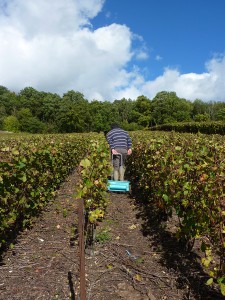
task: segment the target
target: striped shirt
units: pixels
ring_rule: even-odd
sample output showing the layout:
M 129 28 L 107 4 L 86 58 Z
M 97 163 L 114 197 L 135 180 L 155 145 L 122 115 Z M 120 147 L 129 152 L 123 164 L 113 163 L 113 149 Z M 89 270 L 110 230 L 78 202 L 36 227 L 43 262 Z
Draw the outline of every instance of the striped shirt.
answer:
M 124 149 L 131 149 L 132 145 L 132 142 L 130 137 L 128 133 L 124 130 L 120 128 L 115 128 L 108 132 L 108 133 L 106 136 L 106 137 L 111 149 L 121 148 Z

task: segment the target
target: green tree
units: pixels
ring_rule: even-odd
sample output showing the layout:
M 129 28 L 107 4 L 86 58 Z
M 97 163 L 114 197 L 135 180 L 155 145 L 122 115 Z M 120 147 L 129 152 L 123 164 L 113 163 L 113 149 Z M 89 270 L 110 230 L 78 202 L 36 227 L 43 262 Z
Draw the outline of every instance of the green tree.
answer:
M 199 114 L 195 115 L 194 120 L 194 121 L 199 122 L 210 121 L 210 117 L 209 114 L 205 113 L 203 114 Z
M 195 119 L 195 116 L 199 114 L 203 114 L 207 113 L 207 107 L 208 107 L 207 103 L 206 103 L 199 99 L 196 99 L 193 103 L 192 118 Z
M 153 117 L 152 119 L 151 106 L 151 100 L 148 98 L 142 95 L 143 96 L 139 96 L 136 101 L 134 107 L 134 111 L 136 111 L 138 113 L 137 124 L 143 127 L 148 127 L 152 125 Z
M 57 112 L 60 108 L 61 102 L 62 100 L 60 96 L 56 94 L 47 93 L 43 98 L 42 103 L 43 107 L 43 111 L 42 118 L 43 116 L 43 121 L 48 122 L 55 122 Z
M 119 121 L 119 123 L 128 123 L 130 119 L 131 113 L 134 107 L 133 101 L 129 99 L 130 100 L 128 100 L 124 98 L 120 100 L 115 100 L 112 105 L 118 113 Z
M 81 103 L 88 102 L 84 97 L 82 93 L 74 91 L 75 90 L 72 90 L 68 91 L 69 92 L 63 94 L 63 101 L 70 103 Z
M 224 116 L 223 118 L 225 107 L 225 103 L 223 102 L 211 102 L 207 105 L 209 105 L 209 112 L 211 120 L 216 121 L 220 121 L 224 120 Z
M 6 93 L 10 92 L 7 88 L 1 85 L 0 86 L 0 96 Z
M 118 110 L 118 106 L 113 103 L 106 101 L 102 102 L 95 100 L 94 100 L 89 104 L 90 120 L 90 131 L 101 132 L 99 131 L 106 132 L 110 130 L 110 125 L 114 122 L 120 122 L 119 112 Z
M 16 116 L 8 116 L 4 118 L 3 123 L 3 130 L 11 132 L 17 132 L 19 131 L 19 127 L 20 125 L 18 119 L 17 120 Z
M 219 121 L 225 121 L 225 108 L 222 108 L 218 110 L 216 114 L 216 120 Z
M 21 105 L 20 108 L 27 108 L 31 111 L 32 115 L 37 117 L 41 120 L 43 120 L 43 112 L 44 114 L 43 107 L 43 100 L 46 94 L 45 92 L 40 92 L 35 89 L 31 87 L 27 87 L 20 91 L 18 97 Z
M 0 105 L 0 129 L 3 129 L 3 121 L 6 116 L 7 116 L 6 113 L 5 107 L 2 105 Z
M 41 133 L 45 130 L 45 126 L 37 117 L 33 116 L 29 108 L 23 108 L 22 109 L 18 111 L 17 116 L 19 123 L 19 127 L 20 131 L 24 132 L 35 133 Z
M 6 114 L 7 115 L 15 115 L 15 114 L 17 110 L 20 105 L 17 95 L 13 92 L 6 92 L 0 95 L 0 106 L 4 106 Z
M 152 116 L 155 123 L 156 124 L 161 124 L 177 122 L 189 121 L 191 120 L 192 104 L 191 102 L 186 100 L 187 99 L 181 99 L 177 96 L 175 92 L 168 92 L 162 91 L 164 92 L 159 92 L 152 101 Z
M 83 94 L 76 92 L 72 90 L 64 94 L 60 103 L 60 108 L 57 114 L 57 124 L 59 127 L 60 132 L 82 132 L 89 131 L 90 125 L 90 119 L 89 104 L 88 100 L 84 98 Z

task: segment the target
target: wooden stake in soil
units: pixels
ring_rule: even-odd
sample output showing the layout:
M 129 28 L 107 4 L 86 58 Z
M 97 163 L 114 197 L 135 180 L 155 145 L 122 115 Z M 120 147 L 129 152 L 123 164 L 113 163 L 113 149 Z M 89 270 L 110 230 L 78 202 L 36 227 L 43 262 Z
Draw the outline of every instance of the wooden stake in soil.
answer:
M 84 239 L 84 206 L 83 199 L 79 199 L 78 221 L 79 242 L 79 246 L 80 264 L 80 300 L 86 300 L 86 296 L 85 279 L 85 258 Z

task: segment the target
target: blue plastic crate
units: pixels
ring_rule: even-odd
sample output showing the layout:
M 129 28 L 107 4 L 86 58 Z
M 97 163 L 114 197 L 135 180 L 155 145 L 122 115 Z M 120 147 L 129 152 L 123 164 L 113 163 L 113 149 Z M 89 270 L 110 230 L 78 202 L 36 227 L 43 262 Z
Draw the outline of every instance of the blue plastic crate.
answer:
M 109 185 L 108 186 L 108 191 L 112 191 L 125 192 L 129 191 L 130 187 L 130 182 L 128 181 L 120 181 L 108 180 Z

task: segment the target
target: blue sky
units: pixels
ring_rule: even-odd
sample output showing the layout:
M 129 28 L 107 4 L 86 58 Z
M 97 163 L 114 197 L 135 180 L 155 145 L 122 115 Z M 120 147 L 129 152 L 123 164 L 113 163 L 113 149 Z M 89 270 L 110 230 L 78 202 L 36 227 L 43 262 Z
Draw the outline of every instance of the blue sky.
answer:
M 141 62 L 134 62 L 140 64 L 141 68 L 147 68 L 147 74 L 152 78 L 162 74 L 164 68 L 168 66 L 173 68 L 177 68 L 183 73 L 201 73 L 205 71 L 205 62 L 211 59 L 213 56 L 225 53 L 225 1 L 223 0 L 158 0 L 141 0 L 137 1 L 121 0 L 110 0 L 105 2 L 102 12 L 94 19 L 92 23 L 95 29 L 113 23 L 125 24 L 130 28 L 132 32 L 142 37 L 149 57 L 148 59 Z
M 31 86 L 41 91 L 57 93 L 61 95 L 69 90 L 80 91 L 88 100 L 111 101 L 124 98 L 135 100 L 138 96 L 143 95 L 151 99 L 160 91 L 175 91 L 178 96 L 192 101 L 199 99 L 206 101 L 225 101 L 225 0 L 219 0 L 138 0 L 39 0 L 35 1 L 19 0 L 0 0 L 0 85 L 4 85 L 11 90 L 18 92 L 25 87 Z

